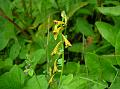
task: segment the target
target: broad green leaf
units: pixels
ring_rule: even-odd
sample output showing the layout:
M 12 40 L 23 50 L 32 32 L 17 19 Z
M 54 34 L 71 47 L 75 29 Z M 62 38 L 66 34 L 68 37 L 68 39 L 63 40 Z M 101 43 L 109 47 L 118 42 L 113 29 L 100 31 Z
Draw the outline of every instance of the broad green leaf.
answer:
M 69 81 L 71 82 L 69 83 L 65 85 L 66 84 L 62 85 L 61 85 L 60 89 L 103 89 L 107 87 L 106 85 L 101 83 L 97 81 L 95 81 L 89 78 L 83 77 L 82 77 L 79 75 L 75 76 L 74 76 L 72 80 L 73 81 Z M 68 76 L 71 77 L 69 75 L 65 77 L 68 78 Z
M 114 69 L 113 65 L 107 60 L 109 60 L 111 59 L 106 60 L 108 59 L 104 58 L 99 60 L 101 61 L 100 62 L 102 71 L 102 75 L 103 79 L 107 81 L 112 82 L 112 79 L 113 81 L 116 73 L 115 67 Z M 115 61 L 115 60 L 114 59 L 114 61 Z
M 100 56 L 99 56 L 101 60 L 105 60 L 109 63 L 107 64 L 111 64 L 111 67 L 113 65 L 117 65 L 116 57 L 118 56 L 114 55 L 102 55 Z
M 45 79 L 45 75 L 37 75 L 39 76 L 34 76 L 30 79 L 28 80 L 24 88 L 22 89 L 48 89 L 48 83 L 46 77 Z
M 10 0 L 0 0 L 0 9 L 2 9 L 5 14 L 6 15 L 10 17 L 12 17 L 12 10 L 11 12 L 12 8 L 11 10 L 11 4 Z
M 72 62 L 67 62 L 64 67 L 64 73 L 67 74 L 71 73 L 72 74 L 77 74 L 80 70 L 80 65 L 78 63 Z
M 75 44 L 71 44 L 73 45 L 67 49 L 72 52 L 78 52 L 76 53 L 82 52 L 83 48 L 83 44 L 81 43 L 73 43 Z
M 80 18 L 78 19 L 77 19 L 75 27 L 75 32 L 78 33 L 80 32 L 86 36 L 90 36 L 94 34 L 92 28 L 92 27 L 85 19 L 81 18 Z
M 119 56 L 116 56 L 117 63 L 120 65 L 120 30 L 118 34 L 117 34 L 115 47 L 115 54 Z
M 5 68 L 3 69 L 9 68 L 13 65 L 12 60 L 9 58 L 5 59 L 3 62 L 0 58 L 0 69 Z
M 120 89 L 120 71 L 118 69 L 118 72 L 114 78 L 114 80 L 113 80 L 109 89 Z
M 80 89 L 105 89 L 107 87 L 107 83 L 96 80 L 93 79 L 86 76 L 85 76 L 77 75 L 79 76 L 75 76 L 79 78 L 79 80 L 83 81 L 82 80 L 87 82 L 83 83 L 85 84 L 81 86 L 83 87 L 83 86 L 85 87 Z
M 66 76 L 63 76 L 63 81 L 60 87 L 60 89 L 86 89 L 86 87 L 87 81 L 83 79 L 81 79 L 77 76 L 73 77 L 73 76 L 74 75 L 70 74 Z
M 4 74 L 1 76 L 0 77 L 0 89 L 22 89 L 22 88 L 24 85 L 24 74 L 22 70 L 17 66 L 15 65 L 16 66 L 12 66 L 14 67 L 10 70 L 11 71 Z
M 98 29 L 100 33 L 104 38 L 105 39 L 109 42 L 114 46 L 115 46 L 115 36 L 116 36 L 113 26 L 107 23 L 103 22 L 97 22 L 95 23 L 97 27 L 97 29 Z
M 101 86 L 97 84 L 94 84 L 91 89 L 105 89 L 107 87 L 105 86 Z
M 68 13 L 67 17 L 68 15 L 68 19 L 69 18 L 73 16 L 73 14 L 81 8 L 89 4 L 87 3 L 89 2 L 79 2 L 75 4 L 73 4 L 73 6 L 69 9 Z
M 12 45 L 10 51 L 9 57 L 13 60 L 18 56 L 21 48 L 20 44 L 16 41 L 15 44 Z
M 39 49 L 37 50 L 31 54 L 31 59 L 33 63 L 33 67 L 34 66 L 38 63 L 42 63 L 46 60 L 45 57 L 45 50 L 43 49 Z
M 73 74 L 70 74 L 66 76 L 63 76 L 63 78 L 61 82 L 62 82 L 62 85 L 68 84 L 72 81 L 73 77 Z
M 120 6 L 115 6 L 113 7 L 98 7 L 97 9 L 102 13 L 105 15 L 120 16 Z
M 98 55 L 91 53 L 86 53 L 85 56 L 85 63 L 89 72 L 89 75 L 94 77 L 91 78 L 97 79 L 101 76 L 101 74 L 100 76 L 102 69 L 101 71 L 100 61 Z
M 113 66 L 111 62 L 110 63 L 110 59 L 109 56 L 107 60 L 107 57 L 103 58 L 105 57 L 101 57 L 95 54 L 91 53 L 87 53 L 85 56 L 85 62 L 89 72 L 90 76 L 95 76 L 91 78 L 94 78 L 92 79 L 96 78 L 97 80 L 97 78 L 101 80 L 103 80 L 110 81 L 110 82 L 114 79 L 116 72 L 116 71 Z
M 15 38 L 14 28 L 13 24 L 10 23 L 5 19 L 0 16 L 0 51 L 4 49 L 7 45 L 10 39 Z
M 7 45 L 8 44 L 9 38 L 7 38 L 5 34 L 7 33 L 5 32 L 1 32 L 0 35 L 0 50 L 4 49 Z

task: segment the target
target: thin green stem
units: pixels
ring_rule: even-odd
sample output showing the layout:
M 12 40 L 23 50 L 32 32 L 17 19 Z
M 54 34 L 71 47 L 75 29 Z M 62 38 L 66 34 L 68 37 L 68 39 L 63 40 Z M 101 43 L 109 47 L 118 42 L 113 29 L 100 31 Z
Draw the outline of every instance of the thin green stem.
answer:
M 49 43 L 49 35 L 50 35 L 49 31 L 50 19 L 50 15 L 48 18 L 48 23 L 47 34 L 48 32 L 47 37 L 47 45 L 46 49 L 47 59 L 47 76 L 49 72 L 49 49 L 48 51 Z
M 95 81 L 91 79 L 84 77 L 80 77 L 78 78 L 83 79 L 94 83 L 105 87 L 107 86 L 103 84 Z
M 85 35 L 83 34 L 82 38 L 83 42 L 83 46 L 82 53 L 82 60 L 84 60 L 85 62 L 85 65 L 87 77 L 88 77 L 88 68 L 86 64 L 86 59 L 85 61 L 84 59 L 85 50 L 84 46 L 85 48 Z M 88 88 L 89 89 L 89 86 L 87 86 Z
M 109 88 L 110 89 L 113 84 L 115 81 L 117 77 L 119 72 L 117 70 L 117 72 Z
M 60 77 L 59 86 L 60 87 L 62 79 L 63 72 L 64 68 L 64 51 L 62 53 L 62 64 L 61 73 Z M 62 50 L 64 50 L 64 43 L 63 39 L 61 37 L 62 41 Z

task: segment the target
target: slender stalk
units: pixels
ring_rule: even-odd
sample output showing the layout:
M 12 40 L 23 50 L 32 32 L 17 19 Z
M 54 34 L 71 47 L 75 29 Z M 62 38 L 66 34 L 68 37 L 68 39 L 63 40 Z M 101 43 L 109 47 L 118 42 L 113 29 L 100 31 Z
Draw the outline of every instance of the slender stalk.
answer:
M 6 19 L 10 22 L 19 30 L 21 31 L 19 32 L 21 32 L 25 35 L 27 35 L 21 27 L 17 24 L 10 18 L 6 15 L 0 10 L 0 16 L 1 16 Z
M 84 60 L 84 55 L 85 47 L 84 49 L 85 45 L 85 37 L 83 33 L 82 39 L 83 41 L 82 46 L 83 44 L 82 53 L 82 60 Z
M 84 49 L 85 45 L 85 35 L 83 34 L 82 38 L 83 42 L 83 46 L 82 55 L 82 61 L 83 59 L 85 62 L 85 66 L 86 70 L 87 78 L 88 76 L 88 68 L 86 64 L 86 59 L 85 61 L 84 58 L 85 52 L 85 47 Z M 87 86 L 88 88 L 89 89 L 89 86 Z M 88 84 L 88 83 L 87 82 L 87 84 Z
M 48 22 L 47 35 L 47 44 L 46 49 L 47 61 L 47 76 L 49 73 L 49 49 L 48 51 L 49 47 L 48 49 L 49 45 L 49 38 L 50 32 L 49 34 L 49 29 L 50 25 L 49 27 L 50 23 L 50 15 L 48 18 Z
M 119 72 L 116 70 L 117 72 L 109 88 L 110 89 L 113 84 L 115 81 L 117 77 Z
M 84 77 L 80 77 L 78 78 L 83 79 L 91 82 L 102 86 L 105 87 L 107 86 L 103 84 L 95 81 L 91 79 Z

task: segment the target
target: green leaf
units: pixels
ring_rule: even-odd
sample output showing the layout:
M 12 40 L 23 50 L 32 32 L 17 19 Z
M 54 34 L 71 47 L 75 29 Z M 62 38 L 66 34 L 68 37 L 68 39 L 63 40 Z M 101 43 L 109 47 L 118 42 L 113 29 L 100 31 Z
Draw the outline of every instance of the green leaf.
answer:
M 22 59 L 26 59 L 26 55 L 28 54 L 29 48 L 25 46 L 22 46 L 19 54 L 19 58 Z
M 118 69 L 118 72 L 114 78 L 114 80 L 113 80 L 109 89 L 120 89 L 120 71 Z
M 109 56 L 107 60 L 107 57 L 103 57 L 105 56 L 101 57 L 95 54 L 91 53 L 86 53 L 85 58 L 85 63 L 88 69 L 89 73 L 88 73 L 91 77 L 91 78 L 95 79 L 99 80 L 97 79 L 109 81 L 111 82 L 114 78 L 116 73 L 116 71 L 113 66 L 111 62 L 110 63 L 110 59 Z
M 34 76 L 30 79 L 29 79 L 27 83 L 23 89 L 48 89 L 48 85 L 47 80 L 44 75 L 37 75 L 39 76 Z
M 116 35 L 114 30 L 115 30 L 112 25 L 109 24 L 104 22 L 97 22 L 95 23 L 97 27 L 97 29 L 98 29 L 100 33 L 104 38 L 105 39 L 109 42 L 114 46 L 115 46 L 115 37 Z
M 13 65 L 12 60 L 9 58 L 5 59 L 3 62 L 0 58 L 0 69 L 5 68 L 3 69 L 9 68 Z
M 38 63 L 42 63 L 46 60 L 45 55 L 45 50 L 43 49 L 39 49 L 37 50 L 31 54 L 31 57 L 30 57 L 33 63 L 33 67 L 34 66 Z
M 12 66 L 14 67 L 10 70 L 11 71 L 4 74 L 1 76 L 0 77 L 0 89 L 22 89 L 22 88 L 24 84 L 24 74 L 22 70 L 17 66 L 15 65 L 16 66 Z
M 112 7 L 100 7 L 96 8 L 103 14 L 106 15 L 119 16 L 120 16 L 120 6 L 116 6 Z
M 0 50 L 4 49 L 7 45 L 9 40 L 9 38 L 7 38 L 5 34 L 7 33 L 3 32 L 1 33 L 0 34 Z
M 14 28 L 13 24 L 10 23 L 6 20 L 0 17 L 0 51 L 4 49 L 7 45 L 10 39 L 11 39 L 15 37 Z
M 98 56 L 102 59 L 100 60 L 106 60 L 110 65 L 111 63 L 111 67 L 113 65 L 117 65 L 117 63 L 116 59 L 117 55 L 100 55 L 102 56 Z
M 11 17 L 12 15 L 11 6 L 11 2 L 8 0 L 0 0 L 0 7 L 7 16 Z
M 85 56 L 85 63 L 89 72 L 89 75 L 94 76 L 91 78 L 98 79 L 99 78 L 101 73 L 101 69 L 99 57 L 95 54 L 91 53 L 86 53 Z
M 74 75 L 70 74 L 66 76 L 63 76 L 63 80 L 61 85 L 60 88 L 61 89 L 86 89 L 86 85 L 87 81 L 79 78 L 78 76 L 73 77 L 73 76 Z
M 30 76 L 33 76 L 34 72 L 33 68 L 32 70 L 31 68 L 28 72 L 29 77 Z
M 77 2 L 79 3 L 73 4 L 73 7 L 72 5 L 68 12 L 67 17 L 68 15 L 68 19 L 73 16 L 76 11 L 77 11 L 81 8 L 89 4 L 87 3 L 89 2 Z
M 70 74 L 66 76 L 63 76 L 62 83 L 62 85 L 68 84 L 72 81 L 73 77 L 73 74 Z
M 92 87 L 92 89 L 105 89 L 106 87 L 105 86 L 101 86 L 97 84 L 94 84 Z
M 120 55 L 120 30 L 119 33 L 117 35 L 116 39 L 115 52 L 116 55 Z M 120 65 L 120 56 L 116 56 L 117 63 Z
M 78 52 L 76 53 L 82 52 L 83 48 L 82 50 L 83 46 L 83 44 L 81 43 L 73 43 L 75 44 L 71 44 L 73 45 L 67 49 L 72 52 Z
M 107 59 L 103 57 L 104 58 L 100 59 L 100 61 L 102 72 L 102 76 L 104 80 L 111 82 L 113 81 L 116 73 L 115 67 L 114 69 L 113 65 L 107 60 L 111 60 L 109 59 Z M 114 59 L 114 61 L 115 61 L 115 60 Z
M 78 33 L 80 32 L 86 36 L 90 36 L 94 34 L 92 28 L 92 27 L 86 20 L 82 18 L 78 18 L 75 26 L 75 32 Z
M 80 70 L 80 65 L 78 63 L 72 62 L 67 62 L 64 67 L 64 73 L 67 74 L 72 73 L 70 74 L 75 74 L 79 72 Z
M 21 48 L 20 44 L 18 42 L 14 42 L 16 43 L 12 45 L 10 51 L 9 57 L 13 60 L 18 56 Z

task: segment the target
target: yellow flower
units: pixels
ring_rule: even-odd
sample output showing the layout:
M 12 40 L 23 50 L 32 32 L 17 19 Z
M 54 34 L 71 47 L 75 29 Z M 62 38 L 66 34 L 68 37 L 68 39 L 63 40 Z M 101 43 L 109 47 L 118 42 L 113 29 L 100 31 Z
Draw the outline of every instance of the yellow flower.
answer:
M 49 70 L 49 74 L 51 77 L 52 73 L 52 68 L 50 66 Z
M 58 25 L 66 24 L 62 21 L 60 21 L 54 20 L 54 23 Z
M 55 60 L 54 63 L 53 74 L 58 71 L 57 66 L 57 60 Z
M 53 55 L 58 53 L 58 49 L 60 45 L 62 42 L 61 40 L 55 47 L 52 52 L 51 55 L 52 57 Z
M 65 44 L 65 48 L 70 47 L 68 46 L 73 46 L 71 44 L 63 34 L 62 35 L 62 36 L 64 40 Z
M 57 26 L 56 24 L 53 31 L 54 37 L 55 41 L 56 40 L 58 35 L 61 29 L 62 30 L 65 28 L 61 27 L 57 28 Z
M 51 82 L 52 84 L 53 78 L 55 74 L 53 74 L 50 79 L 48 83 L 50 84 Z

